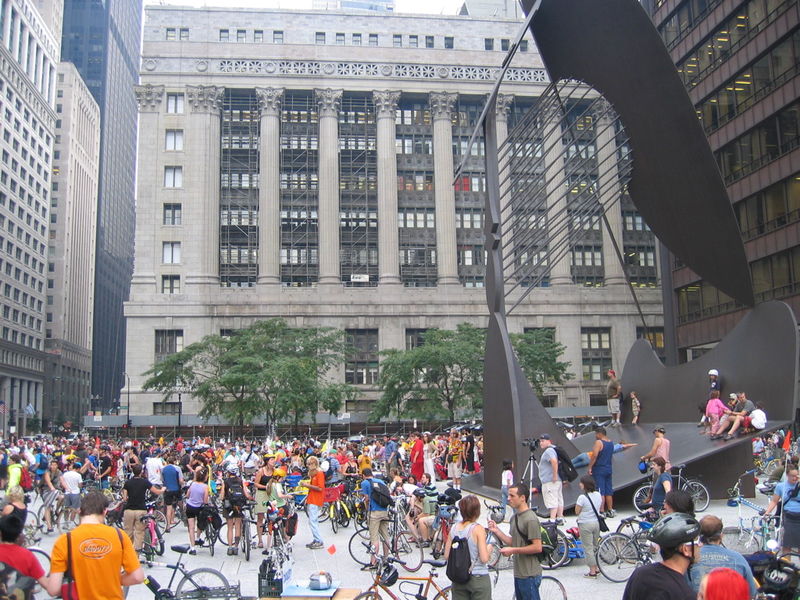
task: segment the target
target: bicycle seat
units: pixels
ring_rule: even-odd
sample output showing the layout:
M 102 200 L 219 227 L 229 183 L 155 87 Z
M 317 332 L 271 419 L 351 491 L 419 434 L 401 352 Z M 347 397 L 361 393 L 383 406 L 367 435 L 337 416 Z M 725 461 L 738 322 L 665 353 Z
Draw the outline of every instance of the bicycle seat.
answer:
M 190 549 L 190 545 L 188 544 L 181 544 L 177 545 L 174 545 L 170 546 L 171 550 L 177 553 L 184 554 L 188 553 Z
M 621 520 L 621 524 L 627 524 L 635 522 L 638 520 L 638 516 L 633 516 Z
M 677 468 L 677 469 L 681 470 L 686 468 L 686 464 L 682 464 L 678 465 L 673 465 L 673 469 Z
M 422 561 L 424 565 L 425 564 L 431 565 L 431 566 L 439 568 L 445 567 L 447 563 L 447 561 L 441 560 L 425 559 Z

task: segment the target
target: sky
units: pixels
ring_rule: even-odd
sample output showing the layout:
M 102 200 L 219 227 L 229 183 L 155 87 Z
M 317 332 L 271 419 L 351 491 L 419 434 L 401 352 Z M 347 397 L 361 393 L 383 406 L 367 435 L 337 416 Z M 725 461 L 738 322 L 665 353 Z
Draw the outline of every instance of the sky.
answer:
M 206 6 L 232 8 L 240 7 L 247 8 L 273 8 L 302 9 L 311 7 L 311 0 L 144 0 L 144 5 L 182 5 L 200 7 Z M 456 14 L 464 0 L 396 0 L 396 13 Z

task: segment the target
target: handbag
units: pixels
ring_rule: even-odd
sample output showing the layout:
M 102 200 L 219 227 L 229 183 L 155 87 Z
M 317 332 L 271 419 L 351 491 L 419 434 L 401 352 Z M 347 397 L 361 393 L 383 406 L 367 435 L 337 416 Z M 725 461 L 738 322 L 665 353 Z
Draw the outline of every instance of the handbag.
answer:
M 67 568 L 63 576 L 63 579 L 61 587 L 61 598 L 64 600 L 78 600 L 77 585 L 72 573 L 72 562 L 71 539 L 71 532 L 67 532 Z
M 605 519 L 605 518 L 600 516 L 597 510 L 594 506 L 592 501 L 588 494 L 584 494 L 587 498 L 592 509 L 597 518 L 599 526 L 599 530 L 602 532 L 608 532 L 609 528 Z

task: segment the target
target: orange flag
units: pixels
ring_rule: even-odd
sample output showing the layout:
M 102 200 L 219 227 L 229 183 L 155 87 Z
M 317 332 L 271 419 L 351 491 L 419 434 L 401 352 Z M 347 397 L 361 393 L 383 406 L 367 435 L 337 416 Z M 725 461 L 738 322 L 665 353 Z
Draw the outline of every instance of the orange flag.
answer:
M 791 431 L 788 431 L 786 435 L 783 443 L 782 447 L 787 453 L 790 449 L 791 445 L 791 439 L 792 435 Z
M 336 550 L 336 548 L 334 544 L 332 544 L 326 549 L 329 554 L 331 555 L 335 554 Z

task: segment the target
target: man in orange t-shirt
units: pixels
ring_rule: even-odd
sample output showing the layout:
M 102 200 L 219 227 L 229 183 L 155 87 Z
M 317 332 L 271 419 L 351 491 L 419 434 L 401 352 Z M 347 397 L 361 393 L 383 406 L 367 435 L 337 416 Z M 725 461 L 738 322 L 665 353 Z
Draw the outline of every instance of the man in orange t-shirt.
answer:
M 306 464 L 308 468 L 309 483 L 305 484 L 309 491 L 306 500 L 306 504 L 313 541 L 305 546 L 311 549 L 319 549 L 324 546 L 319 529 L 319 515 L 324 499 L 325 476 L 319 468 L 319 461 L 317 457 L 312 456 L 307 459 Z
M 82 499 L 80 508 L 81 524 L 70 533 L 71 572 L 77 585 L 78 597 L 94 600 L 124 600 L 122 586 L 140 585 L 144 580 L 144 574 L 129 538 L 114 528 L 104 524 L 108 501 L 102 493 L 92 491 Z M 62 534 L 54 545 L 51 564 L 51 573 L 48 591 L 51 595 L 60 590 L 63 577 L 68 568 L 67 534 Z

